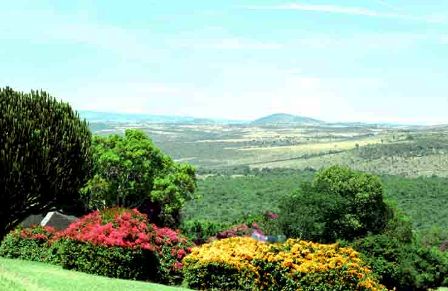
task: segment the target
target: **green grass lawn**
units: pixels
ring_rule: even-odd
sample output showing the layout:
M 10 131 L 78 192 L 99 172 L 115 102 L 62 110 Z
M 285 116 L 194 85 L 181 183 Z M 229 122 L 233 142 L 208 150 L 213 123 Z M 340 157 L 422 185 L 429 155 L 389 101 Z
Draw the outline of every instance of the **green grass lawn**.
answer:
M 28 290 L 32 291 L 67 290 L 106 290 L 110 291 L 133 290 L 157 291 L 184 290 L 188 289 L 179 288 L 150 283 L 128 280 L 115 279 L 99 276 L 95 276 L 80 272 L 65 270 L 58 266 L 35 262 L 0 258 L 0 290 L 5 291 L 17 291 Z

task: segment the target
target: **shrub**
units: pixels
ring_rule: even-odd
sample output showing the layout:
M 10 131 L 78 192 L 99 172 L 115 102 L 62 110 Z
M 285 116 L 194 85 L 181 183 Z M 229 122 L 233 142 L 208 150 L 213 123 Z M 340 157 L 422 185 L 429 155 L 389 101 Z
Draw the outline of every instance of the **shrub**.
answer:
M 76 270 L 92 274 L 116 278 L 146 280 L 157 280 L 158 262 L 154 252 L 147 249 L 99 245 L 87 242 L 83 242 L 71 239 L 62 238 L 55 243 L 61 258 L 61 264 L 63 268 Z
M 153 243 L 157 253 L 160 266 L 159 267 L 159 281 L 163 283 L 176 284 L 181 283 L 183 279 L 182 270 L 183 266 L 182 261 L 185 256 L 191 252 L 191 247 L 192 245 L 184 236 L 180 235 L 179 231 L 175 231 L 169 228 L 164 227 L 160 228 L 155 225 L 152 225 L 155 235 Z
M 277 235 L 282 234 L 282 230 L 279 225 L 278 223 L 278 219 L 279 215 L 271 211 L 266 211 L 261 217 L 259 220 L 255 222 L 255 227 L 259 228 L 264 234 L 271 235 Z
M 89 177 L 91 157 L 90 151 L 91 135 L 86 122 L 80 120 L 78 114 L 73 111 L 69 104 L 58 101 L 45 92 L 31 91 L 31 93 L 18 93 L 7 87 L 0 90 L 0 236 L 0 240 L 30 214 L 44 212 L 54 207 L 75 210 L 76 206 L 81 206 L 79 191 Z
M 351 246 L 361 253 L 362 258 L 372 267 L 372 269 L 379 277 L 380 282 L 389 288 L 395 288 L 398 290 L 425 290 L 440 286 L 445 278 L 448 274 L 448 263 L 447 259 L 440 251 L 435 248 L 425 248 L 415 242 L 407 243 L 403 243 L 396 238 L 383 234 L 370 236 L 357 240 Z
M 209 238 L 215 236 L 219 232 L 223 231 L 229 227 L 229 225 L 225 223 L 219 223 L 208 221 L 193 220 L 195 221 L 189 221 L 183 222 L 181 226 L 182 232 L 185 235 L 197 245 L 203 244 L 209 240 Z
M 83 217 L 70 225 L 68 229 L 58 235 L 60 240 L 58 241 L 63 267 L 111 277 L 152 280 L 168 283 L 179 283 L 182 279 L 181 272 L 182 266 L 181 262 L 183 258 L 190 250 L 188 241 L 177 232 L 168 228 L 160 228 L 153 224 L 149 224 L 146 216 L 134 209 L 113 208 L 94 212 Z
M 266 240 L 271 242 L 278 241 L 279 239 L 284 241 L 285 235 L 279 235 L 281 232 L 278 226 L 277 221 L 278 215 L 270 211 L 267 211 L 262 214 L 257 215 L 253 215 L 237 221 L 238 222 L 244 222 L 232 226 L 218 232 L 214 236 L 210 236 L 206 241 L 210 242 L 217 239 L 222 239 L 234 237 L 248 237 L 255 234 L 259 235 L 259 238 L 262 239 L 262 236 Z
M 52 249 L 49 241 L 53 238 L 56 232 L 54 228 L 50 227 L 34 226 L 28 228 L 18 228 L 6 235 L 0 246 L 0 256 L 10 258 L 44 262 L 52 261 Z
M 201 289 L 240 290 L 375 290 L 384 289 L 375 280 L 371 272 L 365 265 L 352 248 L 341 248 L 337 244 L 327 245 L 291 239 L 282 244 L 267 244 L 246 237 L 218 240 L 194 249 L 184 260 L 184 272 L 185 280 L 189 287 Z
M 236 237 L 249 236 L 253 233 L 252 232 L 253 229 L 246 224 L 240 224 L 231 227 L 216 234 L 217 235 L 213 237 L 209 240 L 219 239 L 222 239 Z

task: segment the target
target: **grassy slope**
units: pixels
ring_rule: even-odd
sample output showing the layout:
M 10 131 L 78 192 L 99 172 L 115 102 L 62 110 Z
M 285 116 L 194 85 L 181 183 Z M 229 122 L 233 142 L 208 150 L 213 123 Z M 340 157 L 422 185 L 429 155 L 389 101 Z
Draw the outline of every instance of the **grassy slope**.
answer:
M 73 271 L 64 270 L 60 267 L 42 263 L 0 258 L 0 290 L 7 291 L 18 291 L 25 290 L 29 291 L 54 290 L 78 290 L 82 291 L 87 290 L 106 290 L 110 291 L 129 290 L 147 290 L 161 291 L 178 290 L 188 290 L 180 288 L 170 287 L 162 285 L 136 281 L 115 279 L 104 277 L 91 275 L 84 273 Z

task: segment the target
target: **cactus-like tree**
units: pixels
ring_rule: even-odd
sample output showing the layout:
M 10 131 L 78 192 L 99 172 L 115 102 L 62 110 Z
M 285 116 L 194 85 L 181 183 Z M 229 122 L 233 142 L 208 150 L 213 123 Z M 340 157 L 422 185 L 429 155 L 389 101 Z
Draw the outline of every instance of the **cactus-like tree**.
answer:
M 0 90 L 0 240 L 22 220 L 31 214 L 41 213 L 54 208 L 62 208 L 75 205 L 79 198 L 79 191 L 88 179 L 91 165 L 91 155 L 90 151 L 91 135 L 86 122 L 81 120 L 77 113 L 73 111 L 69 104 L 59 101 L 42 91 L 32 91 L 28 93 L 17 92 L 7 87 Z

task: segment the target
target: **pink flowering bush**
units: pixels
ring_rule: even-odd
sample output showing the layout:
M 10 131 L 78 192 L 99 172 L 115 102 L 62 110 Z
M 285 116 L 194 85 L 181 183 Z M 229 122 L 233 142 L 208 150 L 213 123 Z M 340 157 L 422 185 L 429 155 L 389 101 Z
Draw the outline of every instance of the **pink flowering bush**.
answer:
M 278 215 L 270 211 L 264 213 L 256 216 L 249 220 L 244 223 L 235 225 L 225 230 L 219 232 L 214 236 L 209 238 L 208 242 L 218 239 L 222 239 L 236 237 L 249 237 L 255 232 L 261 235 L 276 235 L 281 234 L 276 224 L 276 220 L 278 217 Z
M 252 232 L 253 229 L 246 224 L 240 224 L 233 226 L 223 231 L 219 232 L 214 236 L 209 238 L 208 242 L 218 239 L 222 239 L 234 237 L 250 236 Z
M 95 274 L 121 278 L 127 278 L 157 281 L 167 283 L 179 283 L 182 279 L 182 258 L 190 252 L 190 243 L 177 231 L 167 228 L 149 224 L 146 216 L 135 209 L 112 208 L 101 211 L 92 212 L 73 223 L 64 231 L 57 234 L 55 239 L 60 246 L 63 267 Z
M 97 211 L 91 213 L 74 222 L 64 231 L 58 234 L 58 237 L 71 239 L 76 241 L 90 243 L 94 245 L 109 247 L 120 247 L 153 251 L 156 249 L 151 244 L 151 239 L 155 234 L 150 229 L 145 215 L 140 213 L 136 210 L 130 210 L 124 211 L 123 209 L 115 208 L 113 209 L 107 209 L 104 214 Z M 111 219 L 109 216 L 113 213 L 114 217 Z
M 18 228 L 6 236 L 0 247 L 0 256 L 59 264 L 66 268 L 104 276 L 133 279 L 150 280 L 172 284 L 182 282 L 182 260 L 190 251 L 191 243 L 177 231 L 164 227 L 160 227 L 149 223 L 147 217 L 135 209 L 112 208 L 93 212 L 75 221 L 64 231 L 56 232 L 53 228 L 37 226 L 29 228 Z

